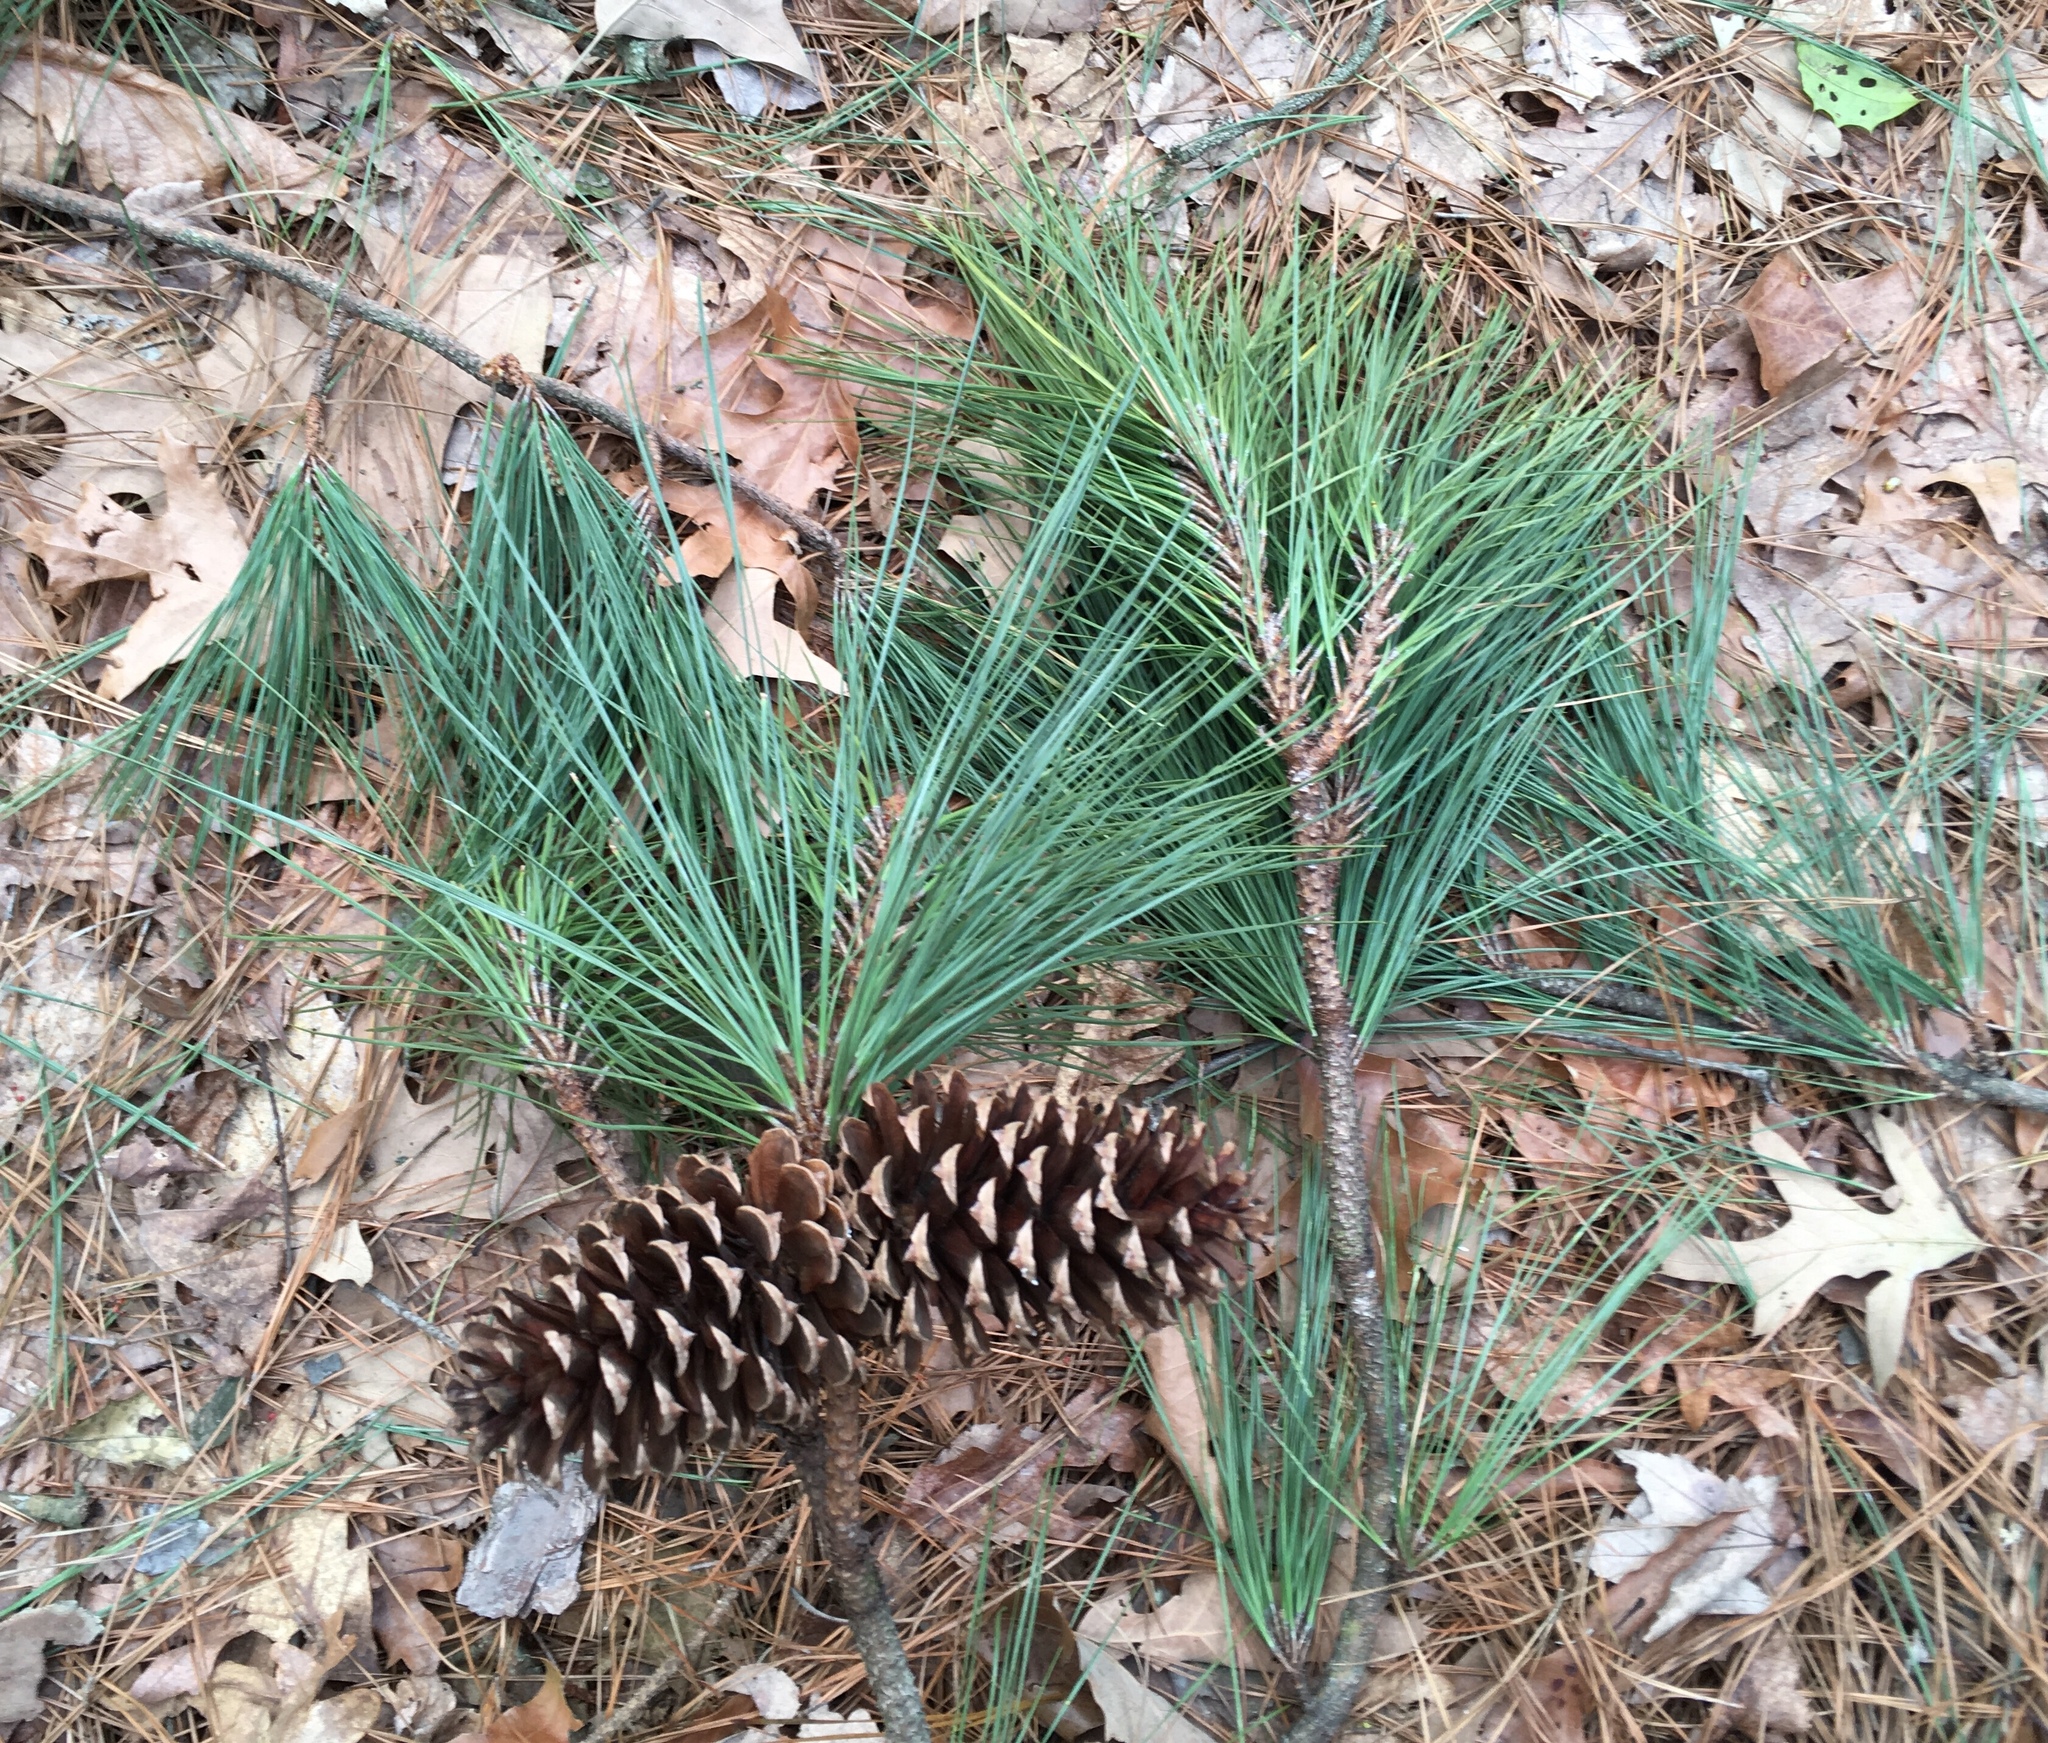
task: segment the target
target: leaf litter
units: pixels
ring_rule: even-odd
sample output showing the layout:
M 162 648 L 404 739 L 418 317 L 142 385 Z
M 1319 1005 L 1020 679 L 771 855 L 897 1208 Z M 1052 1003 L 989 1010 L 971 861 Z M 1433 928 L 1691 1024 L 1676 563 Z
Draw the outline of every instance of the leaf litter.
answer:
M 855 530 L 887 449 L 828 352 L 943 361 L 974 324 L 933 258 L 879 239 L 874 214 L 936 198 L 973 211 L 1031 167 L 1092 200 L 1160 194 L 1162 234 L 1225 237 L 1299 207 L 1363 253 L 1409 243 L 1469 302 L 1512 301 L 1563 351 L 1659 384 L 1700 485 L 1746 489 L 1724 669 L 1828 690 L 1862 734 L 1896 731 L 1915 655 L 1941 647 L 1996 684 L 2037 671 L 2043 472 L 2037 302 L 2048 275 L 2038 144 L 2041 62 L 2020 42 L 1970 72 L 1941 21 L 1882 5 L 1530 6 L 1483 20 L 1425 5 L 1393 18 L 1374 66 L 1323 101 L 1350 119 L 1294 144 L 1223 130 L 1317 86 L 1338 57 L 1283 8 L 969 4 L 924 24 L 973 48 L 902 73 L 901 26 L 663 3 L 589 13 L 352 6 L 346 25 L 260 13 L 189 81 L 54 35 L 26 42 L 0 82 L 0 168 L 82 179 L 203 229 L 291 211 L 360 247 L 360 282 L 531 373 L 549 365 L 694 440 L 716 440 L 775 493 Z M 687 1640 L 730 1591 L 695 1698 L 742 1691 L 758 1719 L 824 1736 L 858 1679 L 850 1653 L 796 1601 L 825 1595 L 801 1547 L 736 1576 L 791 1484 L 770 1453 L 508 1537 L 437 1409 L 438 1332 L 583 1214 L 576 1140 L 503 1079 L 426 1064 L 375 1082 L 310 948 L 245 949 L 223 907 L 187 907 L 162 844 L 61 778 L 0 844 L 10 1050 L 0 1065 L 9 1191 L 43 1218 L 15 1264 L 63 1228 L 67 1347 L 18 1301 L 0 1335 L 0 1492 L 23 1581 L 73 1568 L 66 1598 L 11 1613 L 0 1696 L 80 1736 L 129 1734 L 86 1678 L 84 1647 L 136 1701 L 274 1743 L 370 1734 L 564 1739 L 658 1662 L 638 1616 L 652 1592 Z M 1450 1711 L 1560 1737 L 1622 1710 L 1650 1735 L 1825 1732 L 1826 1690 L 1874 1690 L 1868 1712 L 1923 1711 L 1931 1655 L 2002 1689 L 2039 1635 L 1984 1592 L 2027 1593 L 2039 1470 L 2039 1127 L 1893 1109 L 1826 1156 L 1828 1092 L 1801 1084 L 1797 1133 L 1736 1076 L 1552 1049 L 1534 1032 L 1516 1062 L 1453 1035 L 1417 1044 L 1387 1117 L 1402 1139 L 1415 1299 L 1493 1303 L 1477 1334 L 1490 1411 L 1523 1402 L 1547 1432 L 1495 1523 L 1413 1571 L 1363 1723 L 1421 1738 Z M 142 696 L 189 648 L 302 431 L 328 318 L 313 299 L 175 249 L 38 230 L 0 292 L 9 479 L 0 503 L 0 636 L 10 672 L 125 630 L 84 686 L 103 701 Z M 1114 1557 L 1112 1593 L 1060 1569 L 1028 1640 L 1045 1664 L 1082 1638 L 1067 1734 L 1198 1736 L 1185 1672 L 1258 1675 L 1200 1537 L 1218 1447 L 1184 1342 L 1153 1352 L 1156 1396 L 1129 1387 L 1121 1351 L 1005 1352 L 931 1432 L 909 1412 L 875 1479 L 888 1503 L 939 1540 L 907 1612 L 935 1639 L 967 1627 L 983 1538 L 1021 1555 L 1047 1488 L 1081 1552 Z M 475 483 L 481 386 L 395 341 L 353 330 L 334 345 L 328 450 L 423 576 Z M 623 494 L 656 490 L 686 538 L 669 584 L 726 627 L 736 667 L 831 690 L 830 608 L 781 524 L 618 447 L 602 455 Z M 1737 1207 L 1663 1260 L 1666 1278 L 1601 1323 L 1570 1267 L 1628 1218 L 1600 1193 L 1668 1152 L 1683 1179 L 1715 1172 Z M 1143 988 L 1086 1063 L 1140 1088 L 1182 1075 L 1188 1010 Z M 2026 930 L 2008 915 L 1973 948 L 2022 965 L 1991 1029 L 1969 1016 L 1954 1058 L 2041 1046 Z M 1022 546 L 1015 515 L 937 488 L 941 548 L 1000 592 Z M 1961 1498 L 1856 1524 L 1812 1473 L 1829 1457 L 1926 1496 L 1974 1472 Z M 7 730 L 11 790 L 59 778 L 80 717 L 57 706 Z M 1249 1069 L 1235 1083 L 1289 1150 L 1312 1123 L 1301 1101 Z M 829 100 L 879 102 L 888 136 L 776 131 Z M 575 118 L 532 101 L 600 68 L 630 96 Z M 836 235 L 790 213 L 836 182 L 876 201 Z M 1152 1439 L 1074 1435 L 1087 1380 L 1121 1423 L 1154 1411 Z M 183 1547 L 173 1607 L 111 1570 Z M 520 1614 L 559 1665 L 501 1651 L 477 1617 Z M 1903 1634 L 1892 1618 L 1933 1595 L 1948 1636 Z M 1558 1637 L 1523 1614 L 1530 1587 L 1563 1595 Z M 159 1120 L 106 1140 L 115 1096 Z M 1284 1229 L 1267 1288 L 1292 1286 Z M 185 965 L 138 984 L 128 961 Z

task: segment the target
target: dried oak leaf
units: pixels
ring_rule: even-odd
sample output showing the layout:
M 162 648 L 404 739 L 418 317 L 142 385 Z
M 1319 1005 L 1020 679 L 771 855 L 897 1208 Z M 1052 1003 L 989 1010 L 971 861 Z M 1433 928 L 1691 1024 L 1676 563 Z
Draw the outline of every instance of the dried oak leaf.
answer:
M 464 1571 L 464 1547 L 446 1532 L 434 1531 L 385 1539 L 371 1544 L 372 1610 L 373 1625 L 387 1658 L 400 1659 L 418 1676 L 432 1675 L 440 1666 L 440 1642 L 446 1632 L 439 1621 L 418 1601 L 421 1592 L 452 1592 L 458 1588 Z
M 1749 321 L 1759 357 L 1762 385 L 1772 396 L 1853 339 L 1867 351 L 1876 351 L 1912 318 L 1918 304 L 1919 284 L 1910 268 L 1900 263 L 1852 280 L 1831 282 L 1821 279 L 1788 250 L 1775 254 L 1739 305 Z
M 143 69 L 54 39 L 17 46 L 0 79 L 0 169 L 37 177 L 52 175 L 65 148 L 76 147 L 84 182 L 92 189 L 114 188 L 122 192 L 180 182 L 199 182 L 209 194 L 219 192 L 232 174 L 252 194 L 293 194 L 285 203 L 299 210 L 322 167 L 253 121 L 224 110 Z
M 1768 1606 L 1769 1595 L 1749 1577 L 1786 1547 L 1777 1505 L 1778 1478 L 1768 1475 L 1726 1480 L 1677 1455 L 1622 1449 L 1615 1456 L 1635 1469 L 1641 1490 L 1624 1519 L 1604 1527 L 1585 1554 L 1589 1568 L 1617 1586 L 1606 1607 L 1610 1620 L 1623 1635 L 1635 1634 L 1646 1612 L 1651 1616 L 1641 1638 L 1653 1642 L 1695 1615 L 1754 1615 Z
M 1777 1131 L 1759 1123 L 1752 1132 L 1752 1149 L 1773 1169 L 1773 1180 L 1793 1214 L 1785 1225 L 1758 1239 L 1736 1242 L 1693 1237 L 1672 1252 L 1662 1267 L 1664 1274 L 1692 1281 L 1738 1283 L 1754 1296 L 1753 1335 L 1766 1338 L 1787 1324 L 1830 1279 L 1886 1273 L 1869 1291 L 1865 1325 L 1874 1376 L 1881 1388 L 1898 1367 L 1916 1277 L 1978 1250 L 1984 1244 L 1963 1221 L 1902 1126 L 1879 1114 L 1871 1123 L 1898 1192 L 1897 1208 L 1889 1214 L 1870 1211 L 1808 1165 Z

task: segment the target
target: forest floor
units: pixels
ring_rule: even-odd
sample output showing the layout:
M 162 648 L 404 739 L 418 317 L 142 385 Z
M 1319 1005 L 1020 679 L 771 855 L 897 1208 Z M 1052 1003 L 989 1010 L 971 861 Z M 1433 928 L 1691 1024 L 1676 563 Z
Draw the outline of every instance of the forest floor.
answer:
M 823 353 L 906 330 L 968 340 L 974 310 L 937 255 L 862 244 L 856 214 L 975 214 L 1029 176 L 1105 204 L 1145 184 L 1166 236 L 1414 258 L 1445 282 L 1453 319 L 1511 309 L 1542 369 L 1589 365 L 1652 394 L 1689 488 L 1748 491 L 1718 663 L 1723 694 L 1798 672 L 1856 754 L 2034 709 L 2048 643 L 2048 62 L 2041 9 L 1893 0 L 1296 6 L 1287 0 L 955 0 L 703 0 L 340 0 L 15 0 L 0 68 L 0 170 L 290 254 L 531 377 L 548 371 L 708 440 L 702 332 L 752 480 L 857 539 L 896 486 Z M 7 1265 L 0 1340 L 0 1731 L 13 1738 L 535 1743 L 877 1735 L 792 1471 L 765 1445 L 555 1511 L 475 1553 L 506 1472 L 472 1462 L 442 1394 L 451 1330 L 601 1201 L 582 1150 L 543 1105 L 370 1039 L 377 981 L 318 867 L 291 860 L 227 913 L 184 884 L 148 822 L 103 815 L 55 720 L 141 701 L 236 575 L 280 470 L 314 439 L 394 536 L 426 549 L 463 521 L 487 390 L 444 360 L 242 265 L 0 195 L 0 771 L 35 802 L 0 814 L 0 1179 Z M 1542 1005 L 1401 1008 L 1358 1067 L 1401 1185 L 1400 1252 L 1442 1282 L 1482 1258 L 1457 1219 L 1480 1181 L 1526 1280 L 1484 1346 L 1484 1412 L 1520 1411 L 1523 1451 L 1484 1515 L 1401 1576 L 1354 1732 L 1387 1739 L 2048 1738 L 2048 974 L 2037 841 L 2048 824 L 2048 725 L 2018 732 L 1984 831 L 1899 820 L 1923 868 L 1956 856 L 1943 944 L 1901 927 L 1893 952 L 1954 993 L 1916 1013 L 1920 1078 L 1872 1082 L 1674 1029 L 1561 1039 Z M 1231 1618 L 1199 1500 L 1231 1453 L 1201 1354 L 1174 1330 L 1125 1343 L 936 1360 L 875 1392 L 867 1488 L 902 1627 L 942 1734 L 1170 1743 L 1262 1734 L 1298 1684 Z M 1300 1152 L 1323 1118 L 1314 1070 L 1211 999 L 1134 968 L 1072 1089 L 1199 1094 L 1280 1205 L 1262 1287 L 1287 1304 Z M 1615 1185 L 1714 1172 L 1733 1205 L 1760 1294 L 1654 1275 L 1612 1291 L 1600 1247 Z M 1000 587 L 1015 530 L 938 495 L 939 552 Z M 739 587 L 708 486 L 667 484 L 706 586 Z M 1539 978 L 1589 966 L 1570 924 L 1532 913 L 1496 941 Z M 765 555 L 795 629 L 809 617 L 802 553 L 760 518 Z M 645 483 L 629 443 L 591 449 L 629 491 Z M 1789 1222 L 1768 1163 L 1811 1170 Z M 1944 777 L 1954 801 L 1983 800 L 1984 768 Z

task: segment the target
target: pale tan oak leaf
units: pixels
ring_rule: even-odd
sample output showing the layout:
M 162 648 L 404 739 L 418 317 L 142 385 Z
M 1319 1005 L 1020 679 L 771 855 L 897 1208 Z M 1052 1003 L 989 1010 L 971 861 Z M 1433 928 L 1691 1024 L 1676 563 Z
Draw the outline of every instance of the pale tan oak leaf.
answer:
M 1915 1279 L 1978 1250 L 1984 1244 L 1962 1219 L 1909 1136 L 1899 1124 L 1879 1114 L 1871 1123 L 1899 1197 L 1889 1214 L 1867 1209 L 1815 1169 L 1776 1131 L 1759 1125 L 1753 1131 L 1752 1148 L 1773 1170 L 1773 1179 L 1792 1214 L 1788 1223 L 1759 1238 L 1738 1243 L 1694 1236 L 1674 1250 L 1662 1267 L 1664 1274 L 1692 1281 L 1737 1283 L 1754 1296 L 1753 1335 L 1767 1338 L 1789 1322 L 1824 1284 L 1835 1278 L 1885 1274 L 1868 1292 L 1865 1329 L 1876 1384 L 1881 1388 L 1898 1368 Z

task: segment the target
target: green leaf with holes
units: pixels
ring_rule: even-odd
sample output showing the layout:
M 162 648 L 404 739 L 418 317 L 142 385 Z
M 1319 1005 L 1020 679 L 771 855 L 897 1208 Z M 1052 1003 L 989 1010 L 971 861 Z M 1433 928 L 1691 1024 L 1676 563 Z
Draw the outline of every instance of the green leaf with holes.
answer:
M 1803 86 L 1811 102 L 1840 125 L 1871 129 L 1904 113 L 1920 100 L 1912 86 L 1867 61 L 1838 48 L 1802 41 L 1797 44 L 1797 58 Z

